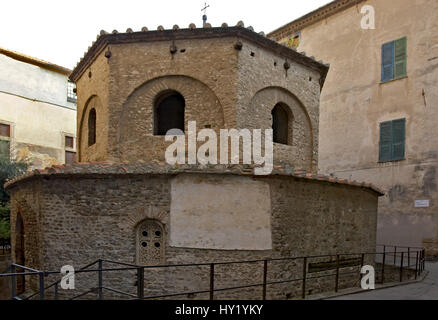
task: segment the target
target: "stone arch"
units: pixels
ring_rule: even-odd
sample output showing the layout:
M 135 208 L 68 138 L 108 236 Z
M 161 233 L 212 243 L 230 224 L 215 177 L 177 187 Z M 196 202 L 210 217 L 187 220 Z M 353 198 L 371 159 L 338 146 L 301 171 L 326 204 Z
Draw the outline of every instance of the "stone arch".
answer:
M 298 169 L 303 169 L 312 170 L 313 165 L 314 145 L 314 139 L 313 126 L 309 115 L 303 103 L 292 93 L 286 89 L 281 87 L 267 87 L 258 91 L 251 100 L 249 105 L 248 112 L 255 116 L 246 116 L 247 122 L 245 127 L 256 129 L 265 129 L 272 128 L 272 109 L 277 105 L 282 105 L 290 116 L 289 123 L 291 127 L 289 131 L 289 137 L 290 143 L 287 145 L 274 143 L 274 162 L 280 164 L 288 164 L 293 166 Z
M 181 75 L 170 75 L 153 79 L 146 82 L 134 90 L 127 99 L 123 105 L 119 120 L 117 133 L 118 155 L 121 161 L 150 161 L 154 159 L 164 160 L 165 149 L 171 142 L 166 143 L 163 136 L 154 136 L 154 104 L 157 97 L 168 91 L 175 91 L 182 95 L 185 101 L 185 129 L 186 133 L 188 121 L 196 121 L 197 129 L 210 128 L 218 132 L 220 129 L 225 127 L 225 119 L 222 105 L 212 89 L 202 82 L 194 78 Z
M 145 219 L 138 224 L 135 229 L 136 237 L 136 263 L 140 265 L 157 265 L 164 264 L 165 258 L 165 240 L 166 236 L 164 227 L 159 221 L 152 219 Z
M 99 160 L 102 155 L 103 140 L 105 128 L 105 123 L 103 115 L 104 113 L 103 106 L 100 99 L 97 95 L 90 96 L 85 105 L 80 116 L 79 128 L 78 151 L 78 160 L 82 162 Z M 89 130 L 90 120 L 90 115 L 93 109 L 95 113 L 95 117 L 94 138 L 94 143 L 90 144 L 90 134 Z

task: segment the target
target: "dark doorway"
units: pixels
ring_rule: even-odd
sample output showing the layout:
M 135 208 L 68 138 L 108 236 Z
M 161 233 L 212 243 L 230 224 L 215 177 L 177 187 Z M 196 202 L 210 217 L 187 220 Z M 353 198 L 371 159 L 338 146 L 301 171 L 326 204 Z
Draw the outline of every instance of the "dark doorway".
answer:
M 170 91 L 172 92 L 168 92 L 157 99 L 156 103 L 155 112 L 155 130 L 154 135 L 164 136 L 169 130 L 174 129 L 179 129 L 184 132 L 184 125 L 185 101 L 182 95 L 174 91 Z

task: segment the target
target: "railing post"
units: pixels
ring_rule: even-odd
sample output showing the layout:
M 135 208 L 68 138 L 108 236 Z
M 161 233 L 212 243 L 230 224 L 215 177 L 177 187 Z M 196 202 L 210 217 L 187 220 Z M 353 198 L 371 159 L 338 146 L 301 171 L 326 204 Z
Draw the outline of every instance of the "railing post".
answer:
M 143 267 L 139 267 L 137 270 L 137 295 L 138 299 L 143 299 L 144 297 L 144 269 Z
M 397 246 L 394 246 L 394 266 L 396 266 L 396 260 L 397 254 L 396 256 L 397 252 Z
M 382 263 L 382 275 L 381 284 L 384 284 L 384 274 L 385 270 L 386 256 L 386 252 L 385 248 L 386 249 L 384 245 L 383 259 L 381 260 L 383 260 Z
M 99 259 L 98 262 L 98 299 L 101 300 L 103 299 L 103 275 L 102 271 L 103 267 L 103 263 L 102 259 Z
M 215 273 L 214 269 L 215 267 L 214 263 L 213 263 L 211 264 L 210 265 L 210 300 L 214 300 L 214 277 Z
M 362 279 L 362 274 L 361 274 L 363 266 L 364 266 L 365 255 L 363 252 L 361 255 L 361 266 L 359 272 L 359 281 L 363 280 Z
M 44 300 L 45 294 L 44 289 L 45 291 L 44 284 L 44 272 L 40 272 L 38 273 L 39 277 L 39 286 L 40 296 L 40 300 Z
M 58 283 L 56 283 L 55 286 L 55 300 L 59 300 L 59 292 Z
M 419 257 L 419 253 L 420 252 L 416 251 L 416 260 L 415 275 L 415 279 L 417 279 L 418 275 L 418 270 L 419 260 L 418 262 Z
M 307 268 L 307 258 L 306 256 L 303 260 L 303 275 L 302 292 L 302 299 L 305 299 L 306 295 L 306 286 Z
M 407 267 L 409 270 L 410 266 L 410 247 L 408 247 L 408 260 Z
M 423 249 L 423 258 L 422 265 L 423 263 L 422 267 L 422 271 L 426 270 L 425 269 L 425 260 L 426 262 L 425 257 L 425 249 Z
M 336 279 L 335 290 L 336 294 L 338 292 L 339 284 L 339 262 L 340 258 L 339 253 L 336 257 Z
M 263 279 L 263 294 L 262 300 L 264 301 L 266 300 L 267 286 L 267 277 L 268 261 L 266 260 L 264 260 L 264 264 Z
M 16 280 L 16 276 L 14 275 L 12 276 L 11 277 L 11 299 L 14 299 L 16 297 L 17 291 Z M 14 265 L 11 265 L 10 271 L 11 269 L 11 274 L 14 274 L 16 271 L 16 269 Z
M 401 255 L 400 273 L 400 282 L 402 282 L 403 278 L 403 268 L 404 256 L 404 252 L 402 252 Z

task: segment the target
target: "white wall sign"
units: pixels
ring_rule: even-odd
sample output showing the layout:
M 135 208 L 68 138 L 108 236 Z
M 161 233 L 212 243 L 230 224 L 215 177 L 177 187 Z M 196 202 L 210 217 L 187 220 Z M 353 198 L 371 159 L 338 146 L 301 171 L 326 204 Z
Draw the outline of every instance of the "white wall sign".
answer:
M 418 208 L 428 208 L 430 205 L 430 201 L 428 200 L 416 200 L 415 203 L 415 207 Z

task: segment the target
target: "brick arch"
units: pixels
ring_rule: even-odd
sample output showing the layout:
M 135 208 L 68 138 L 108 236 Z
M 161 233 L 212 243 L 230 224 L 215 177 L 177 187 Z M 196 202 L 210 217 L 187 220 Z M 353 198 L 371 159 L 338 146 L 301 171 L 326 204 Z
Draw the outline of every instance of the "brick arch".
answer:
M 162 224 L 165 232 L 169 232 L 169 213 L 167 208 L 162 208 L 154 206 L 140 206 L 140 207 L 130 210 L 125 219 L 119 222 L 118 227 L 125 232 L 132 232 L 137 228 L 138 224 L 145 220 L 155 220 Z
M 220 129 L 225 127 L 225 118 L 222 105 L 212 89 L 202 82 L 194 78 L 181 75 L 171 75 L 153 79 L 144 83 L 132 92 L 123 105 L 119 120 L 117 131 L 117 135 L 118 155 L 121 161 L 150 161 L 155 159 L 164 160 L 165 149 L 169 143 L 165 142 L 164 137 L 154 136 L 154 109 L 156 97 L 167 91 L 175 91 L 182 95 L 185 101 L 185 127 L 187 132 L 187 125 L 188 121 L 196 121 L 198 130 L 208 127 L 219 132 Z
M 100 98 L 96 95 L 91 95 L 86 102 L 80 117 L 78 136 L 78 161 L 83 162 L 100 160 L 103 155 L 102 151 L 105 145 L 104 138 L 105 136 L 103 132 L 105 131 L 106 123 L 104 116 L 105 114 Z M 97 122 L 96 123 L 96 143 L 90 147 L 88 144 L 88 119 L 91 109 L 95 109 Z
M 272 127 L 272 116 L 271 111 L 277 104 L 281 104 L 286 109 L 290 119 L 291 130 L 289 140 L 292 142 L 288 145 L 274 144 L 274 162 L 279 163 L 286 163 L 300 169 L 312 170 L 314 159 L 314 140 L 315 136 L 311 119 L 303 103 L 292 93 L 286 89 L 281 87 L 267 87 L 260 90 L 254 95 L 249 104 L 248 112 L 258 116 L 246 117 L 250 120 L 246 127 L 257 129 L 266 129 Z

